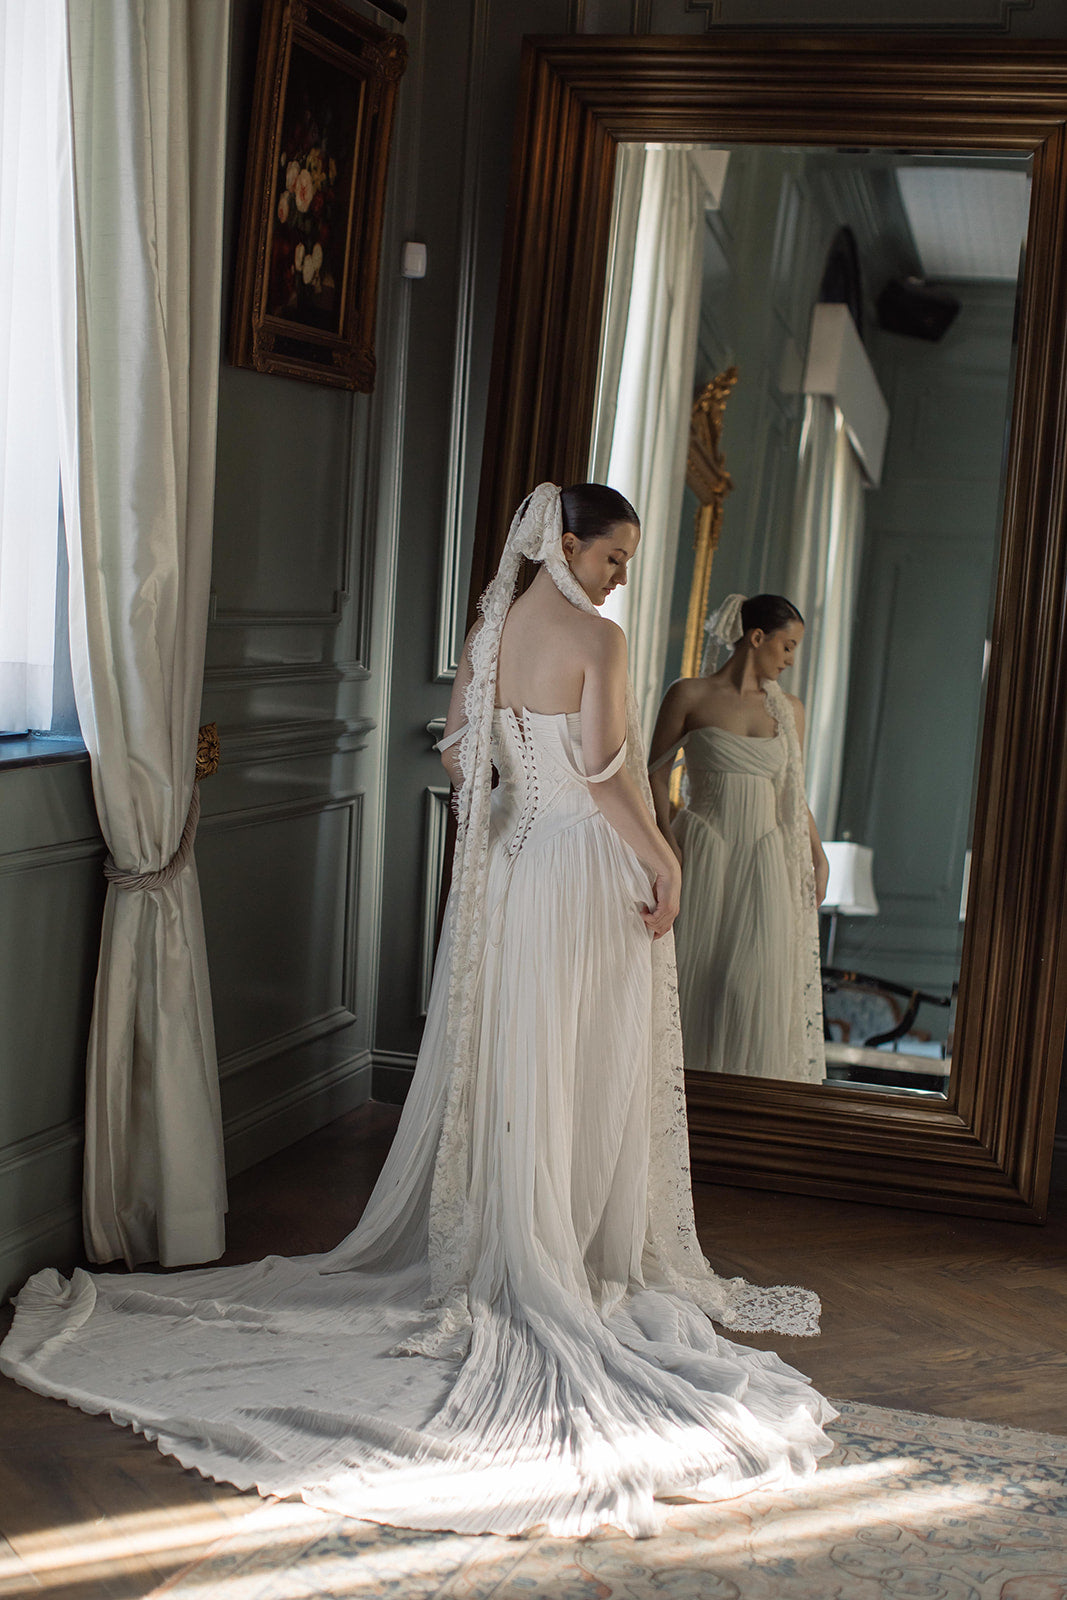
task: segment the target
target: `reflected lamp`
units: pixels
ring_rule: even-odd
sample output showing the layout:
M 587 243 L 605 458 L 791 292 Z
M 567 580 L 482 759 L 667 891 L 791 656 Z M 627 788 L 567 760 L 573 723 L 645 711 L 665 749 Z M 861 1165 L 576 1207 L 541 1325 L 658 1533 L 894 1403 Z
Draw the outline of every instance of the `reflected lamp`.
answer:
M 870 916 L 878 914 L 879 907 L 873 884 L 873 850 L 869 847 L 846 840 L 825 842 L 823 847 L 829 864 L 829 875 L 826 895 L 819 910 L 831 916 L 825 963 L 828 967 L 833 966 L 838 916 Z

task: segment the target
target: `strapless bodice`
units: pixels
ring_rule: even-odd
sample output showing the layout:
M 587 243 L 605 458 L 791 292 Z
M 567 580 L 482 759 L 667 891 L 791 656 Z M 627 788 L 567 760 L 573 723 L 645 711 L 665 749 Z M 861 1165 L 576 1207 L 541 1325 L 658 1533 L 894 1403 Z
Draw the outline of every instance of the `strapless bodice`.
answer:
M 778 820 L 777 785 L 787 763 L 787 741 L 780 733 L 770 737 L 753 737 L 710 726 L 693 730 L 687 735 L 684 746 L 689 793 L 687 809 L 709 821 L 732 843 L 749 843 L 776 828 Z
M 598 812 L 589 790 L 582 750 L 580 712 L 552 714 L 497 708 L 494 714 L 494 762 L 501 780 L 493 795 L 493 824 L 496 837 L 504 840 L 509 854 L 514 854 L 534 838 L 548 836 Z

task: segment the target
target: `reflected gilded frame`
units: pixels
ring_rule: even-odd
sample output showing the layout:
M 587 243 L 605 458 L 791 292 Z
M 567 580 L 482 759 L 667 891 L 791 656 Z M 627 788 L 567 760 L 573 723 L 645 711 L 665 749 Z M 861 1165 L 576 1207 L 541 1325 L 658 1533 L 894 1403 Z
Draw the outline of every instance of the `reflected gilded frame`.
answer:
M 929 36 L 748 35 L 718 30 L 706 36 L 540 38 L 524 45 L 472 577 L 472 606 L 495 568 L 513 509 L 536 481 L 578 481 L 587 473 L 617 146 L 619 141 L 744 142 L 1007 150 L 1032 156 L 1032 204 L 1019 313 L 1018 349 L 988 688 L 978 774 L 970 902 L 964 937 L 953 1075 L 947 1101 L 919 1103 L 888 1093 L 690 1072 L 687 1082 L 693 1172 L 701 1179 L 1031 1221 L 1045 1217 L 1067 1011 L 1067 627 L 1067 524 L 1067 229 L 1067 43 Z

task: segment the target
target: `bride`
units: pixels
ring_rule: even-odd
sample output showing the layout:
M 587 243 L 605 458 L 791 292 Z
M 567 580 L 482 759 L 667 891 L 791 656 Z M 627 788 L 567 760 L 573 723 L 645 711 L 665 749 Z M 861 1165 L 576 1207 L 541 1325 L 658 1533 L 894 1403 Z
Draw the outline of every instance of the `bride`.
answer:
M 538 486 L 519 509 L 458 673 L 441 754 L 458 787 L 454 874 L 420 1058 L 396 1138 L 360 1225 L 328 1255 L 158 1275 L 37 1274 L 21 1293 L 0 1367 L 18 1382 L 138 1429 L 185 1465 L 230 1484 L 397 1526 L 515 1534 L 544 1523 L 555 1534 L 582 1535 L 605 1523 L 640 1536 L 657 1530 L 656 1496 L 726 1497 L 809 1473 L 831 1444 L 820 1426 L 834 1414 L 802 1377 L 773 1355 L 730 1343 L 711 1326 L 816 1333 L 819 1302 L 804 1289 L 762 1289 L 716 1276 L 700 1253 L 693 1222 L 671 928 L 679 897 L 678 864 L 654 823 L 622 634 L 596 610 L 625 575 L 640 538 L 636 513 L 609 488 Z M 523 556 L 541 565 L 528 591 L 513 599 Z
M 663 834 L 683 862 L 683 890 L 676 931 L 681 1024 L 686 1059 L 691 1069 L 822 1083 L 825 1074 L 817 913 L 826 891 L 828 862 L 805 797 L 802 761 L 804 705 L 779 686 L 805 631 L 801 614 L 786 597 L 764 594 L 752 598 L 731 594 L 707 624 L 709 647 L 702 676 L 675 681 L 663 699 L 653 736 L 649 769 L 654 804 Z M 688 791 L 686 806 L 672 818 L 667 782 L 678 748 L 683 747 Z M 720 644 L 732 652 L 723 667 L 713 670 Z

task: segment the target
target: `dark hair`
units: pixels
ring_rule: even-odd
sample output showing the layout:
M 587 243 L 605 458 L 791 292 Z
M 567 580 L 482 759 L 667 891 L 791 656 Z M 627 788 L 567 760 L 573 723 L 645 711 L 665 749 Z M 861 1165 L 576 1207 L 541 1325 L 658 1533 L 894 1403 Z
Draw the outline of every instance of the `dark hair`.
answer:
M 744 632 L 757 629 L 769 634 L 787 626 L 792 622 L 799 622 L 802 626 L 804 620 L 798 609 L 785 596 L 770 594 L 762 594 L 746 599 L 741 608 L 741 624 Z
M 605 485 L 588 483 L 573 485 L 561 491 L 563 530 L 572 532 L 583 544 L 608 535 L 620 524 L 631 524 L 640 528 L 640 519 L 630 502 L 619 492 Z

